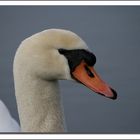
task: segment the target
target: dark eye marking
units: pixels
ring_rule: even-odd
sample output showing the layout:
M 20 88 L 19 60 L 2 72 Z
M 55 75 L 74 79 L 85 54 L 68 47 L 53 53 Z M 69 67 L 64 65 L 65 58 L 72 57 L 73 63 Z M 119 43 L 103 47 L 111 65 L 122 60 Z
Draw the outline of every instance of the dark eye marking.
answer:
M 82 61 L 83 60 L 88 64 L 86 65 L 93 66 L 96 62 L 96 58 L 94 54 L 88 51 L 83 49 L 71 50 L 59 49 L 59 51 L 58 49 L 59 53 L 63 55 L 67 58 L 69 65 L 71 73 L 75 70 L 76 66 L 78 66 Z
M 87 73 L 89 77 L 93 78 L 94 76 L 94 75 L 88 67 L 89 66 L 84 65 L 86 66 L 84 66 Z

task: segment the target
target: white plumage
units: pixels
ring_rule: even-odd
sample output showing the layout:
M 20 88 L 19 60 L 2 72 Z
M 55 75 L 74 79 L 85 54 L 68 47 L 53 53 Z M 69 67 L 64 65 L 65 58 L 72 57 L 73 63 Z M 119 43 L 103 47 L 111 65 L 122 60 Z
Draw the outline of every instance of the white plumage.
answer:
M 5 104 L 0 100 L 0 132 L 19 132 L 20 130 L 20 129 L 19 125 L 11 115 Z
M 58 53 L 58 48 L 75 49 L 88 49 L 86 44 L 79 36 L 74 33 L 70 31 L 58 29 L 49 29 L 36 34 L 24 40 L 21 44 L 17 50 L 14 60 L 14 76 L 15 92 L 16 96 L 19 115 L 21 126 L 19 127 L 18 123 L 13 119 L 9 112 L 7 108 L 1 100 L 0 103 L 0 132 L 19 132 L 21 127 L 21 132 L 64 132 L 64 125 L 63 112 L 61 109 L 59 92 L 59 88 L 57 80 L 62 79 L 71 80 L 70 72 L 68 64 L 66 58 Z

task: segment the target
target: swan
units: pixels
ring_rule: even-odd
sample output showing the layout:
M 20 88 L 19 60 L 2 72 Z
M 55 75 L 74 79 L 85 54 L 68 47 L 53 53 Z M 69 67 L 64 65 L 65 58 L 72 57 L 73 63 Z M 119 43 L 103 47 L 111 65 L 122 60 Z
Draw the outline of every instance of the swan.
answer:
M 116 91 L 103 81 L 100 77 L 96 72 L 93 66 L 96 62 L 96 58 L 94 54 L 89 50 L 87 44 L 76 34 L 71 31 L 62 29 L 48 29 L 41 32 L 35 34 L 22 41 L 16 52 L 14 59 L 13 70 L 14 78 L 15 92 L 18 110 L 20 120 L 21 130 L 23 132 L 66 132 L 65 128 L 63 111 L 62 106 L 60 102 L 59 85 L 58 80 L 72 80 L 82 84 L 89 88 L 93 91 L 108 98 L 114 99 L 118 98 L 117 97 Z

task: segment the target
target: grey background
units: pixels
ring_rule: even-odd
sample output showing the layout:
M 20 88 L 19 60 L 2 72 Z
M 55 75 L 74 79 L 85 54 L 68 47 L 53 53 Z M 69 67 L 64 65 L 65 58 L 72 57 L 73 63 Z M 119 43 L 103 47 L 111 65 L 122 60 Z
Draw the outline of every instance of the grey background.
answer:
M 118 99 L 115 101 L 105 98 L 94 93 L 82 85 L 69 81 L 62 81 L 60 83 L 66 121 L 68 132 L 73 133 L 140 133 L 140 74 L 139 76 L 140 70 L 140 6 L 130 7 L 119 6 L 121 7 L 89 6 L 80 7 L 76 6 L 71 7 L 69 6 L 43 6 L 33 7 L 29 6 L 25 7 L 10 7 L 4 6 L 0 8 L 0 98 L 7 106 L 12 114 L 12 116 L 18 120 L 18 117 L 14 92 L 14 87 L 12 69 L 13 58 L 16 50 L 22 40 L 35 33 L 50 28 L 62 28 L 71 30 L 78 34 L 85 40 L 92 51 L 96 54 L 97 60 L 95 67 L 101 77 L 117 90 L 118 94 Z

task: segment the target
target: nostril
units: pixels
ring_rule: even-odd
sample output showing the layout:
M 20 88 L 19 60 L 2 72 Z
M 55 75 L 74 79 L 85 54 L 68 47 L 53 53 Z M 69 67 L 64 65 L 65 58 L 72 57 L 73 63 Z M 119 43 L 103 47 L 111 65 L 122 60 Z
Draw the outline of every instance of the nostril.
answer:
M 85 69 L 88 75 L 89 76 L 93 78 L 94 76 L 94 75 L 89 68 L 85 65 Z

